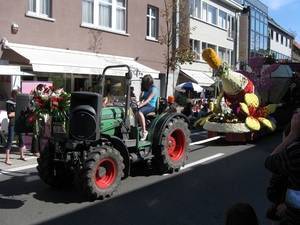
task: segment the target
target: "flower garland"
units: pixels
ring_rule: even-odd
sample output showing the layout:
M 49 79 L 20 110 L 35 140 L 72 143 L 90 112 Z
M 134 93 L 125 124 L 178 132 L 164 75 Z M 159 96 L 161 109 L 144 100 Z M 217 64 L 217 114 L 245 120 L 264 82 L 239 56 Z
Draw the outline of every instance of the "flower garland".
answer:
M 234 113 L 227 111 L 223 111 L 222 113 L 218 113 L 213 115 L 209 120 L 210 122 L 225 123 L 236 123 L 241 122 Z
M 226 133 L 244 133 L 251 132 L 251 131 L 245 123 L 221 123 L 206 121 L 206 122 L 203 127 L 206 130 L 215 132 Z
M 217 132 L 226 133 L 226 132 L 237 133 L 243 133 L 252 131 L 248 128 L 248 127 L 244 122 L 244 121 L 239 120 L 237 116 L 231 111 L 230 111 L 224 110 L 226 111 L 222 111 L 222 113 L 213 113 L 211 117 L 205 122 L 203 128 L 206 130 Z

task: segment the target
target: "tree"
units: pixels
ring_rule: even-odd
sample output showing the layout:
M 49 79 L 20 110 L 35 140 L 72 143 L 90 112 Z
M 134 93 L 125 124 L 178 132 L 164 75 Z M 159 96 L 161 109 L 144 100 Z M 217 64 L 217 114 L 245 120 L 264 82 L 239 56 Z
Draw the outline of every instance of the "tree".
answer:
M 167 80 L 166 81 L 166 91 L 168 87 L 169 74 L 170 70 L 175 71 L 179 66 L 183 64 L 188 63 L 193 64 L 195 57 L 195 53 L 190 45 L 189 38 L 191 31 L 195 30 L 195 28 L 190 28 L 189 22 L 190 18 L 189 7 L 189 0 L 164 0 L 165 9 L 161 11 L 161 16 L 164 20 L 165 26 L 161 26 L 161 34 L 158 39 L 161 45 L 166 45 L 166 49 L 164 54 L 165 60 L 164 65 L 166 69 Z

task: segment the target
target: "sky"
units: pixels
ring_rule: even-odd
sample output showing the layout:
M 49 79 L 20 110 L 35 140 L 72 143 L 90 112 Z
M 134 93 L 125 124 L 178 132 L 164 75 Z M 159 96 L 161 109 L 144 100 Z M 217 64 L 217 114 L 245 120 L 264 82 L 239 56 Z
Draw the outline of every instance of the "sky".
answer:
M 296 33 L 295 35 L 295 39 L 298 44 L 300 44 L 300 0 L 259 0 L 268 7 L 268 15 L 280 26 L 286 30 L 292 33 Z

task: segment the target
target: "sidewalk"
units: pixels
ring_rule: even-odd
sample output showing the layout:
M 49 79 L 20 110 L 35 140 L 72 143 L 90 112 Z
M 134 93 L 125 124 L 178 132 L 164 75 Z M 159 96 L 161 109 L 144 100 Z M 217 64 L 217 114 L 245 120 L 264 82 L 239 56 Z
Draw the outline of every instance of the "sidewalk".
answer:
M 37 157 L 32 154 L 30 149 L 28 149 L 24 151 L 24 155 L 27 160 L 27 161 L 20 160 L 19 148 L 13 143 L 12 147 L 10 151 L 10 159 L 12 163 L 12 165 L 6 165 L 5 162 L 5 146 L 4 146 L 0 144 L 0 172 L 1 174 L 1 170 L 9 170 L 18 167 L 28 166 L 32 165 L 37 164 Z

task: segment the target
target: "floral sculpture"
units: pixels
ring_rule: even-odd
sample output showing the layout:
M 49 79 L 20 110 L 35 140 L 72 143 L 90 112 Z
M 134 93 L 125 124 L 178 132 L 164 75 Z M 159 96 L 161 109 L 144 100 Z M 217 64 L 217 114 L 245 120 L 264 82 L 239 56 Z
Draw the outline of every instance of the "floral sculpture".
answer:
M 220 102 L 222 97 L 224 97 L 226 103 L 233 111 L 238 117 L 243 116 L 238 113 L 239 102 L 244 101 L 244 95 L 247 93 L 254 93 L 255 89 L 252 81 L 241 73 L 235 72 L 230 70 L 227 62 L 222 62 L 216 54 L 216 52 L 212 48 L 208 48 L 203 51 L 202 55 L 204 60 L 215 70 L 214 76 L 222 81 L 223 91 L 219 96 L 218 101 L 214 108 L 214 110 L 221 112 Z
M 241 74 L 243 73 L 231 71 L 227 63 L 220 60 L 213 49 L 207 48 L 202 52 L 203 59 L 209 64 L 211 68 L 215 70 L 214 74 L 217 78 L 217 82 L 222 81 L 223 91 L 218 97 L 216 103 L 210 103 L 210 109 L 212 113 L 206 117 L 199 120 L 194 125 L 204 125 L 204 128 L 211 131 L 226 132 L 241 133 L 245 132 L 256 131 L 260 129 L 262 124 L 272 131 L 275 130 L 276 126 L 272 121 L 266 118 L 270 114 L 276 110 L 276 104 L 271 104 L 265 107 L 261 107 L 260 104 L 256 85 L 261 86 L 260 84 L 266 83 L 270 89 L 272 86 L 272 81 L 266 78 L 262 83 L 262 79 L 258 81 L 252 77 L 253 73 L 261 75 L 269 74 L 271 72 L 277 69 L 276 66 L 270 66 L 261 73 L 263 62 L 263 60 L 255 59 L 251 60 L 251 65 L 254 72 Z M 220 115 L 226 115 L 222 110 L 220 102 L 223 97 L 224 97 L 226 105 L 230 107 L 231 111 L 227 113 L 227 118 L 229 113 L 234 120 L 227 120 L 220 121 Z

